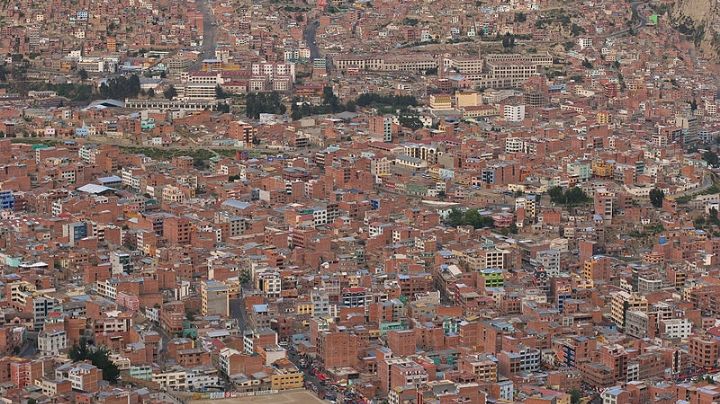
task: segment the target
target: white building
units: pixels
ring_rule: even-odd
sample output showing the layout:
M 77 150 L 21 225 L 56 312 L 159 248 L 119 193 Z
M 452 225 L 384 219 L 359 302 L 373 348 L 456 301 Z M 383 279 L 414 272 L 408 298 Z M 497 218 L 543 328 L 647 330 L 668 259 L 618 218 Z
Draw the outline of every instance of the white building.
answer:
M 544 269 L 548 276 L 558 276 L 560 273 L 560 251 L 553 249 L 547 249 L 549 250 L 544 250 L 537 253 L 537 259 L 540 264 Z
M 510 153 L 521 153 L 524 149 L 524 143 L 523 139 L 515 137 L 508 137 L 505 142 L 505 152 Z
M 660 326 L 661 332 L 665 338 L 672 339 L 684 339 L 689 337 L 692 332 L 692 323 L 688 319 L 684 318 L 673 318 L 675 319 L 660 320 Z
M 578 38 L 578 44 L 582 50 L 583 49 L 588 48 L 592 46 L 592 39 L 587 37 L 580 37 L 582 38 Z
M 65 330 L 58 330 L 54 331 L 43 331 L 38 334 L 38 348 L 42 355 L 57 356 L 67 348 L 67 336 Z
M 525 105 L 522 104 L 518 105 L 509 105 L 505 104 L 503 110 L 503 115 L 505 120 L 509 122 L 520 122 L 525 119 Z
M 153 382 L 158 384 L 162 387 L 169 389 L 178 391 L 183 390 L 187 390 L 188 386 L 187 379 L 187 375 L 186 371 L 182 370 L 175 370 L 166 372 L 153 374 L 152 379 Z
M 187 389 L 193 391 L 197 391 L 212 387 L 216 387 L 220 385 L 220 382 L 217 369 L 210 367 L 202 367 L 190 369 L 186 372 L 186 381 Z

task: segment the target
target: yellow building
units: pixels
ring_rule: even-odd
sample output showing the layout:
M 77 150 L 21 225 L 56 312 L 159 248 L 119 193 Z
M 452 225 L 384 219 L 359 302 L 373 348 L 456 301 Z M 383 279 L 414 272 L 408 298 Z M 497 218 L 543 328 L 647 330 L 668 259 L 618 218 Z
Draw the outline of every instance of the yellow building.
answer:
M 457 92 L 455 95 L 455 103 L 457 108 L 472 107 L 480 105 L 480 99 L 477 92 Z
M 286 367 L 276 367 L 272 376 L 271 377 L 271 389 L 279 391 L 291 389 L 302 388 L 304 380 L 303 373 L 293 366 L 291 365 Z
M 615 164 L 613 162 L 598 160 L 592 161 L 592 171 L 594 176 L 601 177 L 612 177 L 614 173 Z
M 597 124 L 604 125 L 606 125 L 610 123 L 610 115 L 608 112 L 604 111 L 602 112 L 598 112 L 596 115 L 596 120 Z
M 304 315 L 306 314 L 312 316 L 314 315 L 314 305 L 311 303 L 305 302 L 301 302 L 297 304 L 296 309 L 296 314 L 300 315 Z
M 448 110 L 452 109 L 452 99 L 450 95 L 436 94 L 438 95 L 430 95 L 430 108 L 438 110 Z

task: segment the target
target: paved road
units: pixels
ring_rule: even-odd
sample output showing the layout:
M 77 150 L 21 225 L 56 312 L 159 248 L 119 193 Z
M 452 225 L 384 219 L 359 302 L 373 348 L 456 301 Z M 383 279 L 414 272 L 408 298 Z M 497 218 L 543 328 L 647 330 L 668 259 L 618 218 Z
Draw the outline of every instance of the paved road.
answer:
M 245 304 L 244 297 L 234 299 L 229 300 L 230 311 L 231 317 L 238 320 L 238 327 L 241 333 L 242 333 L 246 330 L 248 321 L 247 313 L 245 309 Z
M 194 400 L 190 403 L 197 404 L 232 404 L 251 403 L 274 404 L 280 403 L 287 404 L 303 404 L 326 403 L 325 401 L 319 399 L 312 394 L 312 392 L 301 390 L 296 390 L 267 395 L 263 395 L 243 397 L 215 400 Z
M 716 180 L 715 174 L 711 172 L 706 172 L 703 178 L 703 183 L 699 187 L 692 189 L 680 193 L 669 195 L 675 198 L 686 196 L 691 196 L 705 191 L 714 185 Z
M 210 0 L 200 0 L 197 2 L 199 11 L 203 14 L 203 39 L 198 58 L 191 66 L 189 70 L 198 70 L 201 66 L 202 60 L 216 57 L 215 56 L 215 51 L 217 26 L 215 24 L 215 19 L 208 1 Z
M 644 15 L 639 12 L 639 7 L 642 5 L 647 4 L 647 1 L 632 1 L 631 4 L 631 8 L 633 12 L 633 17 L 638 16 L 637 21 L 629 28 L 609 34 L 606 38 L 613 38 L 625 35 L 633 30 L 637 31 L 638 30 L 647 23 L 647 19 Z
M 292 350 L 288 352 L 288 359 L 294 363 L 298 368 L 303 371 L 304 375 L 304 379 L 307 389 L 311 384 L 318 390 L 313 393 L 319 397 L 319 398 L 324 399 L 327 390 L 325 386 L 321 383 L 319 379 L 312 374 L 312 367 L 313 369 L 312 361 L 308 358 L 308 365 L 304 368 L 300 366 L 300 357 Z
M 316 37 L 317 29 L 319 26 L 319 20 L 313 20 L 308 23 L 305 29 L 304 34 L 304 38 L 306 43 L 309 48 L 311 55 L 310 54 L 311 59 L 320 58 L 322 57 L 316 42 Z

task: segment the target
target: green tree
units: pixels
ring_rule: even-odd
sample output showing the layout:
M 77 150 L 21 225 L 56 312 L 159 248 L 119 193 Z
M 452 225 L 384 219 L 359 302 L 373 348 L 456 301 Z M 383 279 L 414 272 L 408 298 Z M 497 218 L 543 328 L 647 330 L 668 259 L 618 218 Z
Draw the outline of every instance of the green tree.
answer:
M 388 106 L 395 109 L 400 109 L 417 105 L 417 99 L 413 96 L 407 95 L 409 96 L 384 95 L 373 93 L 364 93 L 357 97 L 355 101 L 356 105 L 361 107 L 374 106 Z
M 551 200 L 554 203 L 566 205 L 575 205 L 585 203 L 591 199 L 578 187 L 573 187 L 566 190 L 558 186 L 556 186 L 548 190 Z
M 163 91 L 163 95 L 166 99 L 171 100 L 178 95 L 177 91 L 173 84 L 171 85 Z
M 570 205 L 574 205 L 588 202 L 589 198 L 580 187 L 572 187 L 565 192 L 565 196 L 566 204 Z
M 488 216 L 481 215 L 478 209 L 469 209 L 464 212 L 457 208 L 453 208 L 449 214 L 446 223 L 450 226 L 454 227 L 468 225 L 477 229 L 482 228 L 493 227 L 493 219 Z
M 87 71 L 83 68 L 78 71 L 78 75 L 81 81 L 83 82 L 88 79 L 88 75 Z
M 562 204 L 564 204 L 566 200 L 565 195 L 563 190 L 561 186 L 556 186 L 549 189 L 548 192 L 553 203 Z
M 585 58 L 582 63 L 582 66 L 586 68 L 587 69 L 592 69 L 593 67 L 592 63 L 586 58 Z
M 401 126 L 406 127 L 413 130 L 418 130 L 424 126 L 420 118 L 416 115 L 401 115 L 398 120 Z
M 571 32 L 572 36 L 578 36 L 582 34 L 586 33 L 586 30 L 582 27 L 574 23 L 571 26 Z
M 503 38 L 502 40 L 502 44 L 503 48 L 508 49 L 513 48 L 515 45 L 515 36 L 509 33 L 506 33 Z
M 582 399 L 583 395 L 581 391 L 577 389 L 571 389 L 570 394 L 571 404 L 579 404 L 581 399 Z
M 462 225 L 463 218 L 463 214 L 461 210 L 457 208 L 453 207 L 448 215 L 448 217 L 447 222 L 450 226 L 455 227 Z
M 135 74 L 129 77 L 120 76 L 110 79 L 101 84 L 99 92 L 103 98 L 107 98 L 120 99 L 137 97 L 141 89 L 139 77 Z
M 708 222 L 713 225 L 716 226 L 720 226 L 720 219 L 718 216 L 718 211 L 717 209 L 713 207 L 714 208 L 710 208 L 708 216 Z
M 147 96 L 150 98 L 154 98 L 155 96 L 155 90 L 151 88 L 147 91 Z
M 241 284 L 245 285 L 249 284 L 252 280 L 251 276 L 250 271 L 246 269 L 241 271 L 239 276 L 239 280 Z
M 269 93 L 253 93 L 247 94 L 245 101 L 246 101 L 246 115 L 251 118 L 258 119 L 261 113 L 282 114 L 286 113 L 286 107 L 281 101 L 279 93 L 275 92 Z
M 224 99 L 228 97 L 228 96 L 225 92 L 220 85 L 216 85 L 215 90 L 216 98 L 220 99 Z
M 106 347 L 95 347 L 89 346 L 86 340 L 83 337 L 78 344 L 72 346 L 68 354 L 69 358 L 74 362 L 89 360 L 92 364 L 102 371 L 103 379 L 111 383 L 117 382 L 120 372 L 117 366 L 112 361 L 110 358 L 110 353 Z
M 527 19 L 526 15 L 524 13 L 520 12 L 519 12 L 515 14 L 514 18 L 515 22 L 522 23 L 526 21 Z
M 657 208 L 661 208 L 665 195 L 663 191 L 657 188 L 653 188 L 650 192 L 649 195 L 650 201 L 653 206 Z
M 713 167 L 717 167 L 720 160 L 715 152 L 708 150 L 703 153 L 702 158 L 705 161 L 711 166 Z

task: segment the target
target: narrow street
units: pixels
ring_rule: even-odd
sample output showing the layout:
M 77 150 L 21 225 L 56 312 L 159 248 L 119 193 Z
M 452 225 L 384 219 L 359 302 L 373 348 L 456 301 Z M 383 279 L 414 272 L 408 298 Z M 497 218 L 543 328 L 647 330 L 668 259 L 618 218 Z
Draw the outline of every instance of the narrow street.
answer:
M 304 38 L 307 45 L 310 50 L 310 58 L 313 59 L 322 57 L 318 47 L 316 41 L 317 28 L 319 27 L 319 20 L 314 20 L 307 23 L 304 33 Z
M 200 11 L 203 15 L 203 37 L 202 44 L 200 48 L 200 53 L 197 60 L 192 64 L 189 70 L 198 70 L 201 66 L 202 60 L 216 57 L 215 56 L 215 50 L 217 26 L 215 20 L 211 7 L 208 0 L 198 0 L 197 4 Z

